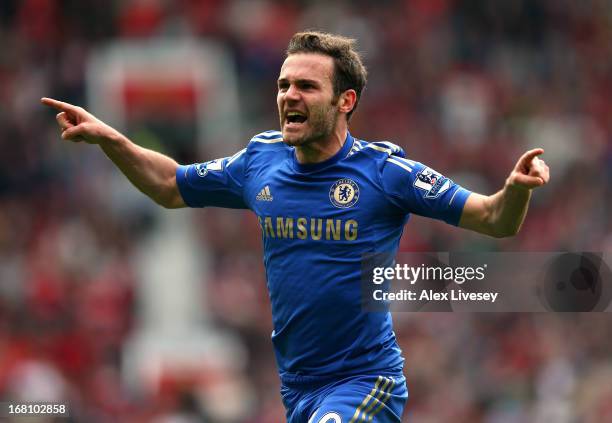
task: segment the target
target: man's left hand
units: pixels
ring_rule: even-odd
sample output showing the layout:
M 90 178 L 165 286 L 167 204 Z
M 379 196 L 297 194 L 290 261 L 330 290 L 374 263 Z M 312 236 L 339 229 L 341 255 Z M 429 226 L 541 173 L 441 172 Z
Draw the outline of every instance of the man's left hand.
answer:
M 542 148 L 537 148 L 528 151 L 521 156 L 511 173 L 506 182 L 507 186 L 523 188 L 530 190 L 541 186 L 549 182 L 549 168 L 544 161 L 538 157 L 545 152 Z

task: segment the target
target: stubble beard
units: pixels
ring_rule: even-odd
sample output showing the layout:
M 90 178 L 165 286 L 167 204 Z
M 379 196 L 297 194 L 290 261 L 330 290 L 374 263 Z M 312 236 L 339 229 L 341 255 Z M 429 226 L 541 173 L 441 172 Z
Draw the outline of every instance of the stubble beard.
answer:
M 332 105 L 324 108 L 316 109 L 312 109 L 308 121 L 307 120 L 309 128 L 303 135 L 298 138 L 292 138 L 286 139 L 283 133 L 283 140 L 287 145 L 296 147 L 299 146 L 305 146 L 328 138 L 334 131 L 336 127 L 339 114 Z M 281 122 L 281 127 L 283 126 L 283 122 Z

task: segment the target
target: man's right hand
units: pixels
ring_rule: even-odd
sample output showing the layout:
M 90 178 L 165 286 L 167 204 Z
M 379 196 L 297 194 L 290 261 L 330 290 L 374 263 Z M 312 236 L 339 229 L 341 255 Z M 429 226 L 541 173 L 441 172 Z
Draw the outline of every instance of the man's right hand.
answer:
M 81 107 L 49 98 L 42 98 L 41 103 L 54 108 L 60 112 L 56 115 L 56 119 L 61 130 L 61 139 L 77 142 L 84 141 L 91 144 L 99 144 L 109 139 L 116 137 L 121 135 L 116 130 L 98 119 Z
M 176 208 L 185 206 L 176 181 L 176 172 L 179 165 L 172 159 L 162 154 L 144 148 L 132 143 L 129 139 L 82 108 L 63 102 L 48 98 L 41 98 L 42 104 L 53 107 L 59 111 L 56 118 L 61 130 L 61 137 L 65 140 L 76 142 L 84 141 L 91 144 L 98 144 L 107 157 L 115 164 L 134 186 L 159 204 L 167 208 Z

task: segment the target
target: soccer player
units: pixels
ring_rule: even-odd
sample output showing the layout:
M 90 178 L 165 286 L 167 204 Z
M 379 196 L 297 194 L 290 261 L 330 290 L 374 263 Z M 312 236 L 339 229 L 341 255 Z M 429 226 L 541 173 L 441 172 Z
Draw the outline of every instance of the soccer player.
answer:
M 127 138 L 81 108 L 45 97 L 42 102 L 59 110 L 57 118 L 64 140 L 96 143 L 138 189 L 166 208 L 217 206 L 252 210 L 259 217 L 264 247 L 264 259 L 275 330 L 271 333 L 281 380 L 281 393 L 289 423 L 399 422 L 408 394 L 403 373 L 403 359 L 392 329 L 390 313 L 367 313 L 361 308 L 360 265 L 362 254 L 370 252 L 395 252 L 410 212 L 497 237 L 517 234 L 526 213 L 532 189 L 549 182 L 549 169 L 539 157 L 543 149 L 528 150 L 518 161 L 499 193 L 489 196 L 472 193 L 424 164 L 406 158 L 402 149 L 388 142 L 369 142 L 355 138 L 347 129 L 366 82 L 366 71 L 351 39 L 325 33 L 307 32 L 293 35 L 278 80 L 277 102 L 281 131 L 271 130 L 255 135 L 244 149 L 229 157 L 183 167 L 168 157 L 133 144 Z

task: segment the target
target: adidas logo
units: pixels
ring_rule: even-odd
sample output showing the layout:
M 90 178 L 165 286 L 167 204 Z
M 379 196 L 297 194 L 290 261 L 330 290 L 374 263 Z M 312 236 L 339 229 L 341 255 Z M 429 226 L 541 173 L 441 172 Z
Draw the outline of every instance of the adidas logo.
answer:
M 273 199 L 270 189 L 268 185 L 266 185 L 258 194 L 256 197 L 257 202 L 258 201 L 272 201 Z

